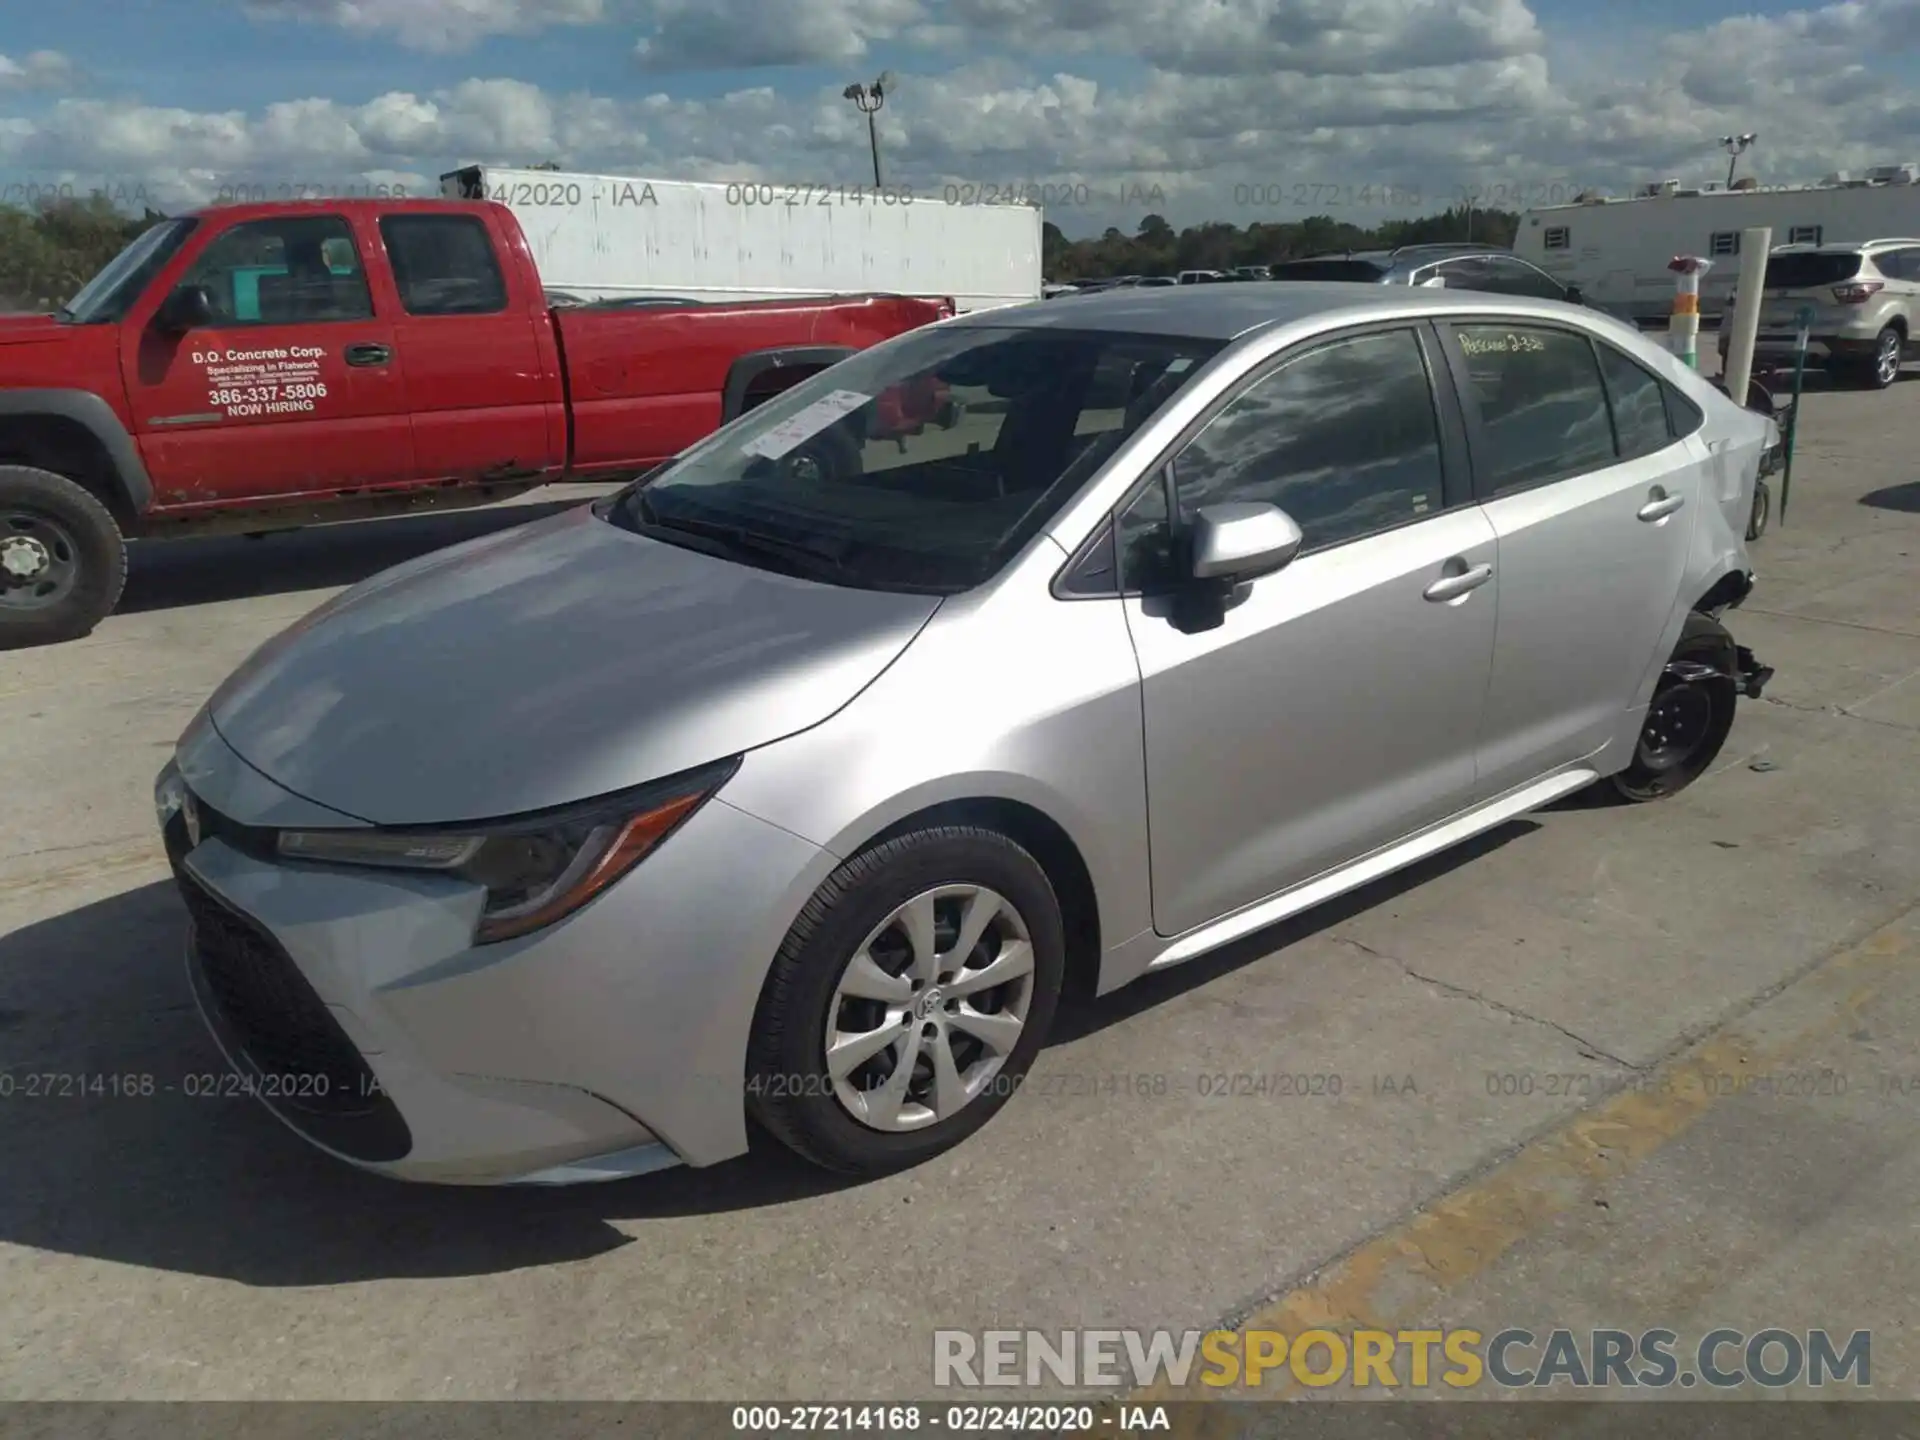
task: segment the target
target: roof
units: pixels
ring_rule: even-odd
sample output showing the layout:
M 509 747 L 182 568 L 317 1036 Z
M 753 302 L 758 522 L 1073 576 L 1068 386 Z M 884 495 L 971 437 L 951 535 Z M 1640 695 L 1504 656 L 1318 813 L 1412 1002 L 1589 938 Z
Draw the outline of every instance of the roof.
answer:
M 1540 313 L 1546 302 L 1489 293 L 1348 282 L 1301 281 L 1280 283 L 1110 289 L 1080 296 L 1064 303 L 1035 302 L 974 312 L 946 322 L 947 326 L 1009 327 L 1112 331 L 1226 341 L 1255 330 L 1341 312 L 1354 312 L 1361 319 L 1366 311 L 1401 313 L 1414 310 Z

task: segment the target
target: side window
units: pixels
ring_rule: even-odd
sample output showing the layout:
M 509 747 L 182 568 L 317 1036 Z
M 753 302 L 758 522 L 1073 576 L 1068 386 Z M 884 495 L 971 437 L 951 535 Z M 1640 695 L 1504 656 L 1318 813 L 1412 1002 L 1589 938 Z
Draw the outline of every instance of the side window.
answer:
M 1162 471 L 1119 516 L 1116 531 L 1122 587 L 1125 591 L 1152 594 L 1171 588 L 1180 578 L 1167 501 L 1167 489 Z
M 1548 328 L 1461 325 L 1454 329 L 1467 369 L 1467 388 L 1480 417 L 1480 440 L 1475 456 L 1477 488 L 1484 499 L 1607 465 L 1616 458 L 1607 400 L 1592 345 L 1584 335 Z
M 1672 435 L 1676 438 L 1686 438 L 1705 424 L 1705 413 L 1691 400 L 1670 384 L 1663 382 L 1661 388 L 1665 400 Z
M 1490 273 L 1487 262 L 1477 259 L 1462 259 L 1443 263 L 1436 267 L 1433 273 L 1443 278 L 1446 289 L 1486 290 L 1490 287 Z
M 403 307 L 412 316 L 480 315 L 504 312 L 507 307 L 506 286 L 485 224 L 475 215 L 391 215 L 382 219 L 379 226 L 390 258 Z
M 1564 288 L 1551 277 L 1529 265 L 1517 260 L 1501 259 L 1489 262 L 1490 279 L 1482 288 L 1495 292 L 1535 298 L 1558 300 L 1564 299 Z
M 1619 458 L 1625 460 L 1652 454 L 1667 447 L 1673 440 L 1660 380 L 1610 345 L 1599 344 L 1601 367 L 1612 408 Z
M 1881 255 L 1876 260 L 1879 269 L 1890 278 L 1909 282 L 1920 281 L 1920 248 L 1906 248 Z
M 1430 380 L 1415 332 L 1403 329 L 1333 341 L 1286 361 L 1244 390 L 1181 451 L 1174 463 L 1177 499 L 1184 519 L 1203 506 L 1225 502 L 1267 502 L 1281 507 L 1303 528 L 1307 550 L 1326 548 L 1439 511 L 1444 505 L 1440 443 Z
M 212 299 L 216 327 L 365 320 L 373 316 L 372 302 L 363 267 L 348 224 L 339 216 L 300 216 L 239 223 L 213 239 L 181 282 L 206 288 Z

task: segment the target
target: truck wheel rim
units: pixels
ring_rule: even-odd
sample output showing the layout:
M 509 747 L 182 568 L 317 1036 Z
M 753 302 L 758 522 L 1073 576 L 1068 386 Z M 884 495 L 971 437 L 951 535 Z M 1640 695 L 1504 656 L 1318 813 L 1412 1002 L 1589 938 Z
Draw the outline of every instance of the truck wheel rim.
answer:
M 1901 339 L 1897 333 L 1890 332 L 1883 337 L 1876 361 L 1878 378 L 1884 383 L 1890 384 L 1897 378 L 1901 363 Z
M 915 1131 L 951 1118 L 993 1088 L 1025 1030 L 1034 990 L 1034 957 L 1030 931 L 1018 911 L 1004 896 L 978 885 L 947 885 L 925 891 L 896 908 L 862 943 L 845 964 L 829 1007 L 824 1036 L 824 1064 L 836 1098 L 850 1116 L 867 1128 L 887 1132 Z
M 1658 773 L 1682 768 L 1698 750 L 1710 731 L 1713 719 L 1713 699 L 1701 685 L 1684 683 L 1669 686 L 1658 694 L 1650 707 L 1638 744 L 1638 760 L 1647 769 Z
M 0 607 L 17 610 L 46 608 L 59 603 L 73 589 L 79 571 L 78 548 L 68 530 L 50 517 L 21 507 L 0 512 Z

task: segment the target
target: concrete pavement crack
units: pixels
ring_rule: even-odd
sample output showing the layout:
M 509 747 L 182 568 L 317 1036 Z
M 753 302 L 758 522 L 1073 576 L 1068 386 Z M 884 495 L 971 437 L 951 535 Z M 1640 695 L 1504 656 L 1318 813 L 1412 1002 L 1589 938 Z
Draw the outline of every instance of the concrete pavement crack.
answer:
M 1586 1058 L 1602 1061 L 1634 1073 L 1648 1068 L 1625 1060 L 1557 1022 L 1535 1015 L 1473 990 L 1418 972 L 1406 961 L 1346 936 L 1331 936 L 1337 943 L 1344 944 L 1372 957 L 1397 966 L 1410 978 L 1434 988 L 1452 998 L 1467 1000 L 1509 1018 L 1551 1029 L 1572 1042 Z

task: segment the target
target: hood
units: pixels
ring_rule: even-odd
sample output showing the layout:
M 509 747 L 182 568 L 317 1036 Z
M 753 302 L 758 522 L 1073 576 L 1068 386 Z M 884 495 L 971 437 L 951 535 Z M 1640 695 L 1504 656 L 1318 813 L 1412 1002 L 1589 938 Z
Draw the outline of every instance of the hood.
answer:
M 629 533 L 580 509 L 426 556 L 379 575 L 332 600 L 256 652 L 210 701 L 210 720 L 228 745 L 250 764 L 297 795 L 375 824 L 426 825 L 510 816 L 614 792 L 761 745 L 818 724 L 846 704 L 897 657 L 938 607 L 938 597 L 855 591 L 758 570 Z
M 69 337 L 76 327 L 65 324 L 46 313 L 0 313 L 0 345 L 57 340 Z

